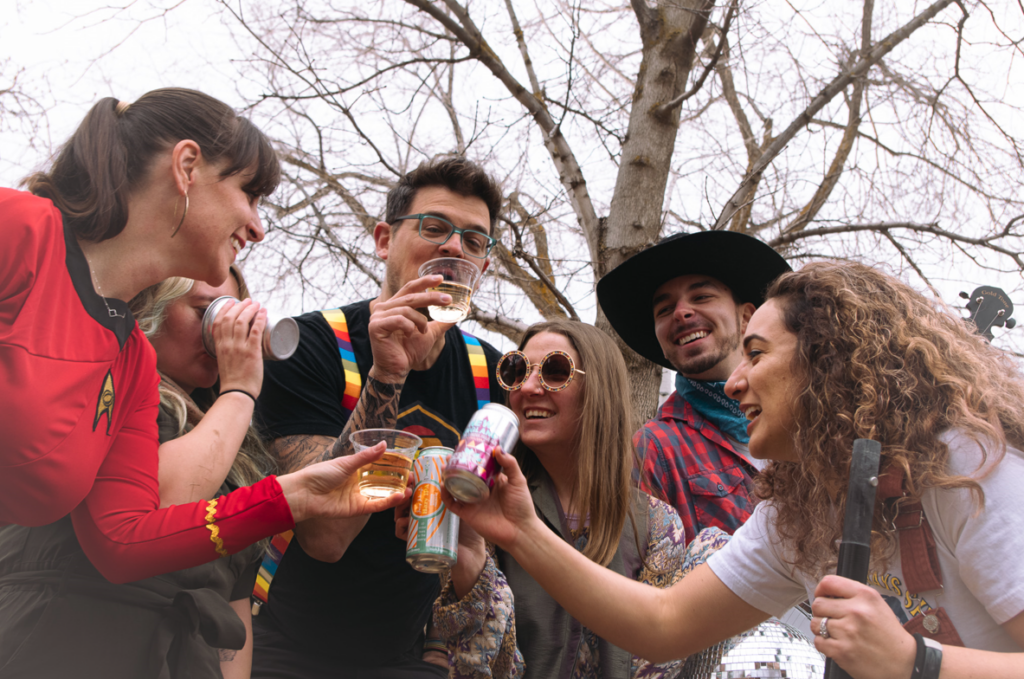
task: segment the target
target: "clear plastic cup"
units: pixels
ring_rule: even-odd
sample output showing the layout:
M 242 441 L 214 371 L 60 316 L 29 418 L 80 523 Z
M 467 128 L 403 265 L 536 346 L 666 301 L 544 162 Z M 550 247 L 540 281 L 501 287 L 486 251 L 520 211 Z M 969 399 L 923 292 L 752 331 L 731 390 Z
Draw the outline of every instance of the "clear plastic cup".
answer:
M 356 453 L 384 441 L 386 445 L 386 451 L 380 459 L 362 467 L 357 471 L 359 488 L 362 495 L 375 498 L 387 497 L 396 492 L 404 492 L 415 453 L 423 443 L 419 437 L 404 431 L 389 429 L 367 429 L 352 433 L 349 438 Z
M 445 279 L 439 286 L 429 289 L 433 291 L 439 291 L 450 295 L 452 299 L 451 303 L 445 306 L 428 306 L 431 319 L 447 323 L 456 323 L 465 319 L 469 312 L 471 296 L 481 275 L 480 269 L 473 263 L 465 259 L 445 257 L 427 261 L 419 268 L 419 276 L 442 275 Z

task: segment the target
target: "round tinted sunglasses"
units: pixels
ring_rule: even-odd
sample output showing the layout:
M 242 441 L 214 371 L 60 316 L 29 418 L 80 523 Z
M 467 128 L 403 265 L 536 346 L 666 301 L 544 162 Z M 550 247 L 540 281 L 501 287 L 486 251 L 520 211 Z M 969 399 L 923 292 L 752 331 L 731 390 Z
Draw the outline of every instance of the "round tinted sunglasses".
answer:
M 556 350 L 549 353 L 537 364 L 531 364 L 525 354 L 519 351 L 512 351 L 503 355 L 497 365 L 497 378 L 500 386 L 507 391 L 514 391 L 520 389 L 538 364 L 541 385 L 546 391 L 555 392 L 564 389 L 572 382 L 576 374 L 585 375 L 584 371 L 576 369 L 572 357 L 565 352 Z

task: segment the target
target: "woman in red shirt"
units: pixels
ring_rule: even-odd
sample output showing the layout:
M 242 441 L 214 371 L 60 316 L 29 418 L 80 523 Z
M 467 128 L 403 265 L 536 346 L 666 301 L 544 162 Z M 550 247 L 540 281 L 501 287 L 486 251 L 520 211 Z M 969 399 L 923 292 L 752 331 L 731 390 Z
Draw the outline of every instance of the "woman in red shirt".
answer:
M 266 136 L 225 104 L 198 91 L 171 88 L 152 91 L 130 105 L 108 97 L 95 105 L 60 152 L 51 169 L 28 178 L 29 194 L 0 188 L 0 432 L 0 524 L 47 525 L 70 513 L 81 547 L 104 576 L 118 583 L 194 566 L 237 551 L 262 538 L 291 528 L 296 522 L 314 516 L 347 516 L 381 510 L 399 500 L 367 501 L 352 490 L 350 476 L 368 457 L 335 459 L 280 478 L 272 477 L 214 500 L 160 508 L 157 447 L 158 378 L 155 355 L 124 302 L 149 286 L 171 276 L 186 276 L 219 287 L 239 250 L 264 236 L 257 209 L 259 199 L 272 193 L 279 180 L 279 162 Z M 248 400 L 246 384 L 221 384 L 222 398 Z

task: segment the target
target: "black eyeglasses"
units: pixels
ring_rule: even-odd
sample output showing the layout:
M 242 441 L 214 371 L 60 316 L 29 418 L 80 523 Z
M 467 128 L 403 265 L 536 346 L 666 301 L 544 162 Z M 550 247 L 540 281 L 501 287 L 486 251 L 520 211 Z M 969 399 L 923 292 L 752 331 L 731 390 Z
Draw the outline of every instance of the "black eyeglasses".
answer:
M 555 350 L 549 353 L 537 364 L 531 364 L 525 354 L 519 351 L 511 351 L 502 356 L 497 365 L 496 373 L 499 385 L 508 392 L 520 389 L 532 373 L 534 368 L 540 366 L 540 384 L 546 391 L 555 392 L 565 389 L 572 381 L 576 374 L 585 375 L 584 371 L 576 369 L 572 357 L 567 353 Z
M 419 213 L 398 217 L 392 223 L 407 219 L 418 219 L 418 235 L 425 240 L 440 245 L 445 243 L 455 234 L 459 234 L 462 240 L 462 249 L 466 254 L 481 259 L 487 257 L 491 250 L 498 241 L 487 234 L 473 229 L 460 229 L 446 219 L 433 215 Z

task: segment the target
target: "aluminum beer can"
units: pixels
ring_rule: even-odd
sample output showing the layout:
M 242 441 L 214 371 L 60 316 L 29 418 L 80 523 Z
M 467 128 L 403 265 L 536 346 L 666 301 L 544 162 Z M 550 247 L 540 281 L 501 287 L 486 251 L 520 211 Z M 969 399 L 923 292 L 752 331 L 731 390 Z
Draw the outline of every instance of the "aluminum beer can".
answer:
M 284 360 L 290 357 L 295 351 L 299 342 L 300 331 L 297 322 L 292 318 L 287 317 L 276 319 L 269 319 L 263 333 L 262 340 L 262 351 L 264 359 L 273 360 Z M 222 296 L 214 300 L 205 311 L 201 326 L 204 348 L 209 355 L 216 357 L 215 346 L 213 335 L 213 324 L 218 314 L 225 306 L 228 301 L 240 302 L 237 298 L 230 296 Z
M 451 448 L 437 446 L 421 448 L 414 460 L 411 472 L 414 488 L 410 509 L 410 522 L 407 543 L 407 562 L 417 571 L 428 573 L 438 573 L 448 570 L 457 560 L 459 520 L 442 502 L 440 494 L 443 471 L 453 452 Z
M 519 438 L 519 421 L 515 414 L 505 406 L 494 403 L 488 403 L 473 415 L 445 471 L 445 487 L 452 496 L 461 502 L 474 503 L 487 499 L 500 467 L 491 453 L 497 447 L 510 454 Z

